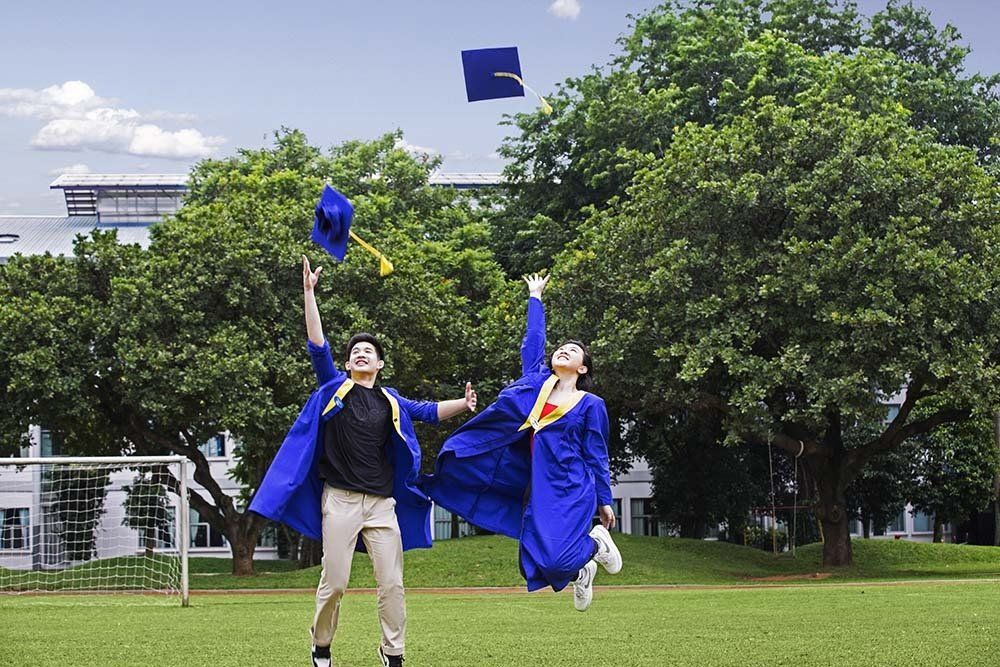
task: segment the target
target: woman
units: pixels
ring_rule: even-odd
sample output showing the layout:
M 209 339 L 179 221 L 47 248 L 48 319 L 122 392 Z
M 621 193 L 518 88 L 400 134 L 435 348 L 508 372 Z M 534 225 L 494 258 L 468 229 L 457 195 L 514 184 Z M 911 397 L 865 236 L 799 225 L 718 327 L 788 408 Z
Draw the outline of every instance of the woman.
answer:
M 502 390 L 495 402 L 452 434 L 444 444 L 436 462 L 435 474 L 423 477 L 420 485 L 435 502 L 478 526 L 520 540 L 519 561 L 529 591 L 551 586 L 556 592 L 573 582 L 575 608 L 584 612 L 590 605 L 598 562 L 612 575 L 621 569 L 621 556 L 608 531 L 615 526 L 607 452 L 608 418 L 603 400 L 588 391 L 592 386 L 591 358 L 584 344 L 571 340 L 558 347 L 545 364 L 545 315 L 541 297 L 549 279 L 534 275 L 524 277 L 529 289 L 527 328 L 521 349 L 522 376 Z M 590 527 L 597 507 L 602 525 Z

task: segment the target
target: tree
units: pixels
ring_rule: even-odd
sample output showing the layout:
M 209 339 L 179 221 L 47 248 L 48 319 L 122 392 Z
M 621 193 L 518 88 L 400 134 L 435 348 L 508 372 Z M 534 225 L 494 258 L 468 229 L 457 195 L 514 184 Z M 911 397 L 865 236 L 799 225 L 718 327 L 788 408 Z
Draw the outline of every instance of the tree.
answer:
M 724 425 L 717 415 L 693 412 L 678 413 L 655 424 L 637 424 L 633 430 L 642 441 L 632 443 L 634 450 L 643 452 L 652 471 L 654 502 L 659 519 L 676 529 L 680 537 L 703 539 L 710 527 L 726 524 L 729 538 L 738 542 L 752 509 L 769 504 L 769 469 L 766 450 L 729 447 L 724 446 Z
M 521 114 L 511 121 L 521 132 L 505 143 L 511 196 L 507 228 L 492 236 L 497 255 L 509 272 L 530 268 L 546 253 L 563 247 L 556 269 L 568 278 L 553 312 L 569 314 L 558 323 L 595 341 L 595 356 L 611 360 L 608 404 L 628 422 L 647 423 L 678 409 L 719 412 L 731 441 L 764 442 L 766 432 L 776 433 L 774 444 L 790 455 L 803 451 L 802 462 L 820 494 L 817 510 L 824 523 L 826 564 L 847 564 L 851 559 L 844 490 L 876 455 L 898 446 L 907 436 L 968 415 L 975 398 L 967 368 L 992 387 L 991 333 L 992 245 L 998 127 L 997 77 L 965 76 L 961 67 L 965 54 L 954 29 L 936 30 L 926 12 L 893 2 L 864 25 L 852 4 L 821 0 L 718 0 L 685 4 L 669 2 L 636 19 L 633 32 L 620 40 L 623 53 L 607 67 L 568 81 L 550 98 L 556 114 Z M 906 385 L 911 389 L 898 419 L 883 429 L 880 403 Z M 909 419 L 915 403 L 942 392 L 954 399 L 947 408 L 925 419 Z M 877 429 L 878 438 L 854 448 L 844 443 L 844 432 L 859 426 Z
M 48 503 L 44 511 L 50 514 L 57 526 L 64 552 L 64 560 L 69 562 L 88 561 L 95 556 L 98 533 L 97 528 L 104 511 L 109 473 L 103 469 L 77 470 L 65 468 L 55 468 L 44 473 L 43 492 Z
M 505 122 L 517 130 L 499 150 L 510 162 L 504 173 L 512 201 L 494 217 L 495 230 L 490 241 L 500 262 L 512 276 L 538 269 L 577 236 L 592 207 L 605 207 L 613 198 L 626 198 L 639 162 L 629 158 L 636 155 L 663 157 L 677 130 L 689 123 L 718 126 L 727 123 L 750 100 L 771 96 L 781 103 L 792 104 L 811 78 L 804 61 L 791 61 L 778 50 L 758 48 L 761 44 L 777 39 L 810 56 L 834 58 L 861 54 L 900 62 L 886 79 L 867 81 L 882 95 L 899 101 L 909 112 L 912 127 L 930 130 L 940 142 L 974 148 L 984 166 L 997 170 L 1000 129 L 1000 76 L 965 75 L 962 68 L 968 50 L 954 26 L 936 29 L 927 11 L 895 0 L 864 22 L 854 2 L 835 0 L 670 0 L 635 19 L 633 30 L 619 39 L 621 52 L 612 62 L 585 75 L 568 79 L 548 98 L 556 113 L 516 114 Z M 856 94 L 849 79 L 842 79 L 831 92 L 842 95 Z
M 966 520 L 969 516 L 986 508 L 992 499 L 992 489 L 995 477 L 1000 468 L 1000 459 L 993 441 L 991 421 L 988 417 L 945 426 L 922 436 L 913 445 L 917 455 L 912 460 L 914 480 L 910 495 L 910 502 L 914 508 L 934 517 L 934 542 L 943 542 L 943 526 L 949 523 L 956 524 Z
M 138 531 L 145 549 L 145 555 L 149 557 L 153 556 L 157 535 L 170 530 L 170 507 L 165 484 L 162 480 L 164 473 L 161 469 L 151 472 L 138 474 L 131 485 L 124 486 L 123 490 L 126 494 L 123 504 L 125 515 L 122 520 L 122 525 Z
M 592 232 L 561 258 L 560 274 L 606 276 L 605 291 L 612 303 L 597 323 L 600 348 L 620 352 L 618 392 L 659 397 L 660 405 L 688 405 L 724 414 L 731 439 L 761 441 L 768 431 L 775 433 L 774 444 L 790 454 L 803 450 L 803 463 L 817 482 L 828 566 L 851 562 L 844 490 L 873 457 L 941 424 L 965 419 L 996 371 L 987 351 L 997 349 L 991 328 L 998 282 L 991 242 L 996 230 L 997 183 L 977 165 L 972 151 L 943 146 L 905 124 L 905 112 L 891 110 L 866 118 L 849 107 L 823 100 L 828 92 L 818 87 L 815 108 L 788 108 L 760 99 L 746 117 L 723 128 L 689 126 L 679 132 L 666 155 L 637 176 L 630 204 L 594 216 Z M 897 417 L 875 439 L 848 450 L 843 432 L 854 423 L 880 423 L 880 402 L 903 386 L 909 391 Z M 947 395 L 946 407 L 920 420 L 909 417 L 920 401 Z M 613 248 L 615 253 L 598 254 L 597 248 Z M 638 356 L 657 360 L 644 366 Z
M 862 523 L 863 538 L 867 539 L 871 537 L 873 527 L 877 530 L 884 529 L 894 517 L 899 515 L 905 508 L 912 485 L 911 477 L 912 465 L 905 449 L 887 451 L 876 457 L 850 482 L 845 493 L 851 517 L 859 519 Z
M 370 257 L 353 248 L 343 265 L 328 260 L 320 299 L 324 325 L 335 355 L 353 332 L 368 329 L 379 333 L 388 355 L 384 378 L 407 395 L 428 399 L 455 395 L 467 380 L 496 377 L 500 354 L 482 346 L 487 311 L 504 280 L 484 245 L 488 232 L 472 202 L 460 193 L 428 187 L 427 177 L 434 164 L 415 159 L 396 147 L 398 133 L 370 142 L 348 142 L 324 154 L 297 131 L 282 130 L 271 148 L 241 151 L 233 158 L 200 162 L 191 175 L 191 191 L 179 213 L 152 228 L 149 251 L 116 245 L 113 235 L 97 233 L 76 243 L 73 262 L 44 257 L 14 258 L 4 272 L 0 293 L 0 389 L 4 407 L 0 421 L 10 444 L 21 438 L 29 423 L 53 424 L 66 434 L 67 447 L 79 453 L 181 454 L 193 462 L 194 478 L 204 491 L 189 490 L 191 508 L 230 542 L 235 574 L 252 574 L 252 555 L 264 521 L 244 509 L 315 381 L 304 352 L 299 256 L 318 253 L 308 240 L 316 197 L 326 181 L 350 195 L 356 209 L 354 228 L 393 259 L 397 271 L 381 280 Z M 221 431 L 229 431 L 240 445 L 233 476 L 245 486 L 243 498 L 230 498 L 214 478 L 199 445 Z M 178 481 L 168 476 L 164 482 L 176 493 Z M 436 443 L 431 440 L 426 456 L 432 459 Z

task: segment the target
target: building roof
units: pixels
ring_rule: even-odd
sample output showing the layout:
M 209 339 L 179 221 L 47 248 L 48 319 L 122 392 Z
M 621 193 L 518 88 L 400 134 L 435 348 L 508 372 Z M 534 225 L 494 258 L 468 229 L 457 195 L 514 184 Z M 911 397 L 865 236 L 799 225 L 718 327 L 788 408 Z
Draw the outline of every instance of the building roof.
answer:
M 498 186 L 503 182 L 501 173 L 497 172 L 436 172 L 430 175 L 429 184 L 433 186 L 446 187 L 454 187 L 460 189 L 466 189 Z
M 71 256 L 73 251 L 73 242 L 78 234 L 87 234 L 97 228 L 115 230 L 115 226 L 98 224 L 97 216 L 67 216 L 63 217 L 41 216 L 0 216 L 0 263 L 5 263 L 9 257 L 19 253 L 23 255 L 41 255 L 47 252 L 56 256 L 60 255 Z M 137 243 L 145 248 L 149 244 L 149 227 L 145 225 L 117 226 L 119 242 L 128 244 Z
M 186 190 L 189 178 L 188 174 L 63 174 L 50 184 L 50 189 L 83 188 L 89 188 L 164 189 L 181 189 Z
M 187 174 L 63 174 L 50 184 L 50 189 L 162 189 L 187 190 L 189 178 Z M 502 174 L 498 172 L 434 172 L 429 179 L 429 184 L 439 186 L 465 188 L 499 186 L 502 182 Z

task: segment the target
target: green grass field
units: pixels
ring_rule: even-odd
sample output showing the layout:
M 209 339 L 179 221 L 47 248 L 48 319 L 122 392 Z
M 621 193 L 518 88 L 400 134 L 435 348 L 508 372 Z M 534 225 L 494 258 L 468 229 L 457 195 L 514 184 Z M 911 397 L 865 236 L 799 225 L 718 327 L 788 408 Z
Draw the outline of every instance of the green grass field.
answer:
M 626 566 L 616 578 L 600 573 L 593 608 L 583 615 L 573 610 L 571 592 L 505 593 L 462 592 L 462 586 L 523 586 L 516 569 L 516 542 L 496 536 L 438 542 L 432 550 L 407 552 L 405 577 L 408 588 L 408 665 L 606 665 L 610 667 L 656 665 L 990 665 L 1000 662 L 1000 548 L 856 540 L 854 566 L 833 571 L 822 581 L 801 578 L 821 571 L 819 544 L 800 549 L 797 558 L 721 543 L 619 536 Z M 177 665 L 222 667 L 228 665 L 308 665 L 308 633 L 318 569 L 295 570 L 286 562 L 257 562 L 258 574 L 251 578 L 232 578 L 226 559 L 196 558 L 192 560 L 192 607 L 180 608 L 176 597 L 145 595 L 0 595 L 0 665 Z M 373 593 L 361 592 L 346 597 L 334 652 L 339 666 L 376 664 L 374 651 L 379 635 Z M 361 553 L 355 559 L 351 587 L 373 587 L 370 562 Z M 234 588 L 304 588 L 297 593 L 227 594 Z M 610 584 L 669 584 L 682 588 L 657 590 L 599 587 Z M 444 593 L 417 592 L 420 587 L 460 589 Z M 56 586 L 60 577 L 81 577 L 86 567 L 70 575 L 49 574 Z M 882 581 L 911 580 L 906 586 L 883 586 Z M 794 586 L 770 587 L 775 576 Z M 936 583 L 938 579 L 974 579 L 963 583 Z M 739 588 L 689 588 L 685 586 L 735 586 Z
M 994 583 L 974 583 L 852 587 L 818 586 L 781 588 L 686 590 L 597 590 L 591 610 L 583 614 L 574 611 L 570 592 L 521 594 L 408 594 L 407 666 L 525 665 L 564 666 L 769 665 L 901 665 L 996 665 L 1000 651 L 1000 587 Z M 190 609 L 149 597 L 0 596 L 0 665 L 183 665 L 187 666 L 308 665 L 308 629 L 312 611 L 312 595 L 302 594 L 194 595 Z M 334 653 L 338 667 L 375 665 L 378 636 L 374 595 L 361 593 L 345 597 Z
M 777 577 L 791 577 L 790 583 L 801 583 L 801 577 L 818 573 L 830 574 L 824 583 L 933 578 L 1000 578 L 1000 548 L 878 540 L 854 540 L 855 566 L 825 571 L 821 564 L 821 544 L 800 548 L 796 558 L 787 553 L 777 557 L 759 550 L 726 543 L 616 535 L 626 564 L 621 574 L 613 578 L 599 577 L 598 584 L 730 585 L 784 582 L 761 581 Z M 517 544 L 514 540 L 492 536 L 440 541 L 430 550 L 416 550 L 406 553 L 405 580 L 408 587 L 523 586 L 517 567 Z M 229 559 L 191 558 L 191 589 L 315 588 L 319 575 L 319 567 L 298 570 L 286 561 L 256 561 L 254 577 L 233 577 Z M 99 566 L 89 564 L 67 572 L 25 573 L 8 571 L 0 576 L 8 585 L 42 576 L 49 588 L 58 589 L 62 581 L 72 581 L 75 588 L 90 570 L 107 577 L 106 561 Z M 368 556 L 357 553 L 352 572 L 352 587 L 371 587 L 375 585 Z M 158 570 L 177 566 L 164 559 L 144 564 Z M 136 559 L 117 559 L 135 565 Z

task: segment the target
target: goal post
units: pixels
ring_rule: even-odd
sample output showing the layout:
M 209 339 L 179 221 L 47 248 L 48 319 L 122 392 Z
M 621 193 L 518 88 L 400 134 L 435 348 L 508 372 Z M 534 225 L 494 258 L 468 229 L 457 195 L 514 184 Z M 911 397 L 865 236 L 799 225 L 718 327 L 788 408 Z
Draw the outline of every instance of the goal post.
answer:
M 59 592 L 100 593 L 161 593 L 179 596 L 183 606 L 188 606 L 188 575 L 189 519 L 187 458 L 179 456 L 126 456 L 118 457 L 78 457 L 0 458 L 0 594 Z

